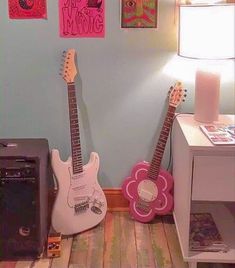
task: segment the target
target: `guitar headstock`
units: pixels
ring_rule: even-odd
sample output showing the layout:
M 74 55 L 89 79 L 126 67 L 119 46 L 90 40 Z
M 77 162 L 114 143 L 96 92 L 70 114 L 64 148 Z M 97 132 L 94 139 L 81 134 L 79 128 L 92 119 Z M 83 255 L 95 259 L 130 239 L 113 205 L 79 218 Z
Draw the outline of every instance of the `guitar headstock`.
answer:
M 63 78 L 67 83 L 71 83 L 74 82 L 74 79 L 77 73 L 77 70 L 75 62 L 76 53 L 75 49 L 69 49 L 63 53 L 63 58 L 62 68 L 62 72 L 61 74 Z
M 185 101 L 186 93 L 185 95 L 186 90 L 183 89 L 182 84 L 181 82 L 175 82 L 177 83 L 173 86 L 171 86 L 169 92 L 168 91 L 169 97 L 169 105 L 175 107 L 176 107 L 183 101 Z

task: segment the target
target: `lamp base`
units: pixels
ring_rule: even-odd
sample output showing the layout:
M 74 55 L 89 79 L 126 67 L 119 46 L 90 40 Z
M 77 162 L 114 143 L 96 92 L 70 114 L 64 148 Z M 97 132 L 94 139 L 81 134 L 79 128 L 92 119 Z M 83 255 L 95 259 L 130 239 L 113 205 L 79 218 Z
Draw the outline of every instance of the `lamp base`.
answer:
M 218 121 L 218 114 L 211 117 L 206 117 L 208 116 L 202 115 L 194 114 L 194 120 L 202 123 L 212 123 Z
M 204 123 L 211 123 L 218 120 L 219 110 L 219 101 L 220 79 L 220 75 L 218 74 L 202 71 L 197 71 L 196 73 L 195 86 L 195 100 L 194 119 L 197 121 Z

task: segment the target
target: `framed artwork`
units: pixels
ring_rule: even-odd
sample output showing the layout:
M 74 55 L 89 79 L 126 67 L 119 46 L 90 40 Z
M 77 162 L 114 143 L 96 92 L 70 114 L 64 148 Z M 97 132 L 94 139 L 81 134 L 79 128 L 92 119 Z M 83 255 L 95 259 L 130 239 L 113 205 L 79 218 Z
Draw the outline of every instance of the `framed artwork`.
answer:
M 47 17 L 46 0 L 8 0 L 9 16 L 12 19 L 38 19 L 43 18 L 45 19 Z
M 121 27 L 124 28 L 157 28 L 157 21 L 158 5 L 158 1 L 156 0 L 120 0 L 121 2 Z
M 104 37 L 105 31 L 105 0 L 59 0 L 59 16 L 60 36 L 66 38 L 71 38 L 92 37 Z

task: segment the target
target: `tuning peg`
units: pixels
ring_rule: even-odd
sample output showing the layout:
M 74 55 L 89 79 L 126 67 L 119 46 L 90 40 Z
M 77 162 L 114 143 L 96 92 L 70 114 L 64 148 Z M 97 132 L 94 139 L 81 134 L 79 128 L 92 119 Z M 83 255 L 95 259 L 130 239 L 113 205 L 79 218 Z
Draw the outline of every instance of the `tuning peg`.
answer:
M 182 99 L 182 102 L 185 102 L 185 99 Z
M 188 95 L 186 94 L 182 95 L 185 97 Z
M 187 89 L 184 89 L 185 92 L 187 92 Z

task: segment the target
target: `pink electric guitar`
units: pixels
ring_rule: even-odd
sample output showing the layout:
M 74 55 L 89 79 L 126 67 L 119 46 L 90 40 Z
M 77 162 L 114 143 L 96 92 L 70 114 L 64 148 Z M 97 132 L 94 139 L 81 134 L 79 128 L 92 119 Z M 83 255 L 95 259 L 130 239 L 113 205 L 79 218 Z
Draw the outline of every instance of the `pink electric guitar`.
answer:
M 172 194 L 173 184 L 173 179 L 170 173 L 160 168 L 160 166 L 170 129 L 173 123 L 173 119 L 176 108 L 183 99 L 185 95 L 180 82 L 177 82 L 174 87 L 172 86 L 169 93 L 169 104 L 167 113 L 154 154 L 152 159 L 151 164 L 145 161 L 137 163 L 133 168 L 130 177 L 127 177 L 122 185 L 122 191 L 124 196 L 130 203 L 130 213 L 135 219 L 141 222 L 150 222 L 156 214 L 163 215 L 172 210 L 173 206 L 173 198 Z

